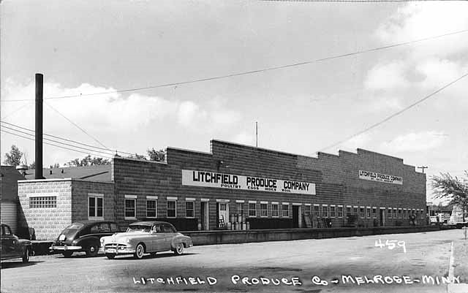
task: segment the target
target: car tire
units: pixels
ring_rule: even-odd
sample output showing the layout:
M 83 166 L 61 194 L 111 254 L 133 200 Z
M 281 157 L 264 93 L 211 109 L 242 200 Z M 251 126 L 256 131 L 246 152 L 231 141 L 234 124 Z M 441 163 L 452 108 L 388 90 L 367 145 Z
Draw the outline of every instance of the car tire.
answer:
M 181 243 L 177 243 L 175 247 L 174 252 L 177 255 L 182 255 L 184 252 L 184 244 L 180 242 Z
M 27 263 L 29 262 L 30 252 L 30 248 L 26 248 L 23 255 L 22 259 L 23 263 Z
M 62 252 L 62 255 L 66 258 L 68 258 L 72 256 L 73 252 L 71 251 L 64 251 L 66 252 Z
M 134 256 L 136 259 L 140 259 L 144 257 L 143 256 L 145 251 L 145 249 L 142 243 L 139 243 L 136 247 L 135 251 Z
M 99 247 L 98 245 L 94 244 L 90 244 L 90 245 L 86 247 L 86 255 L 89 257 L 94 257 L 98 255 Z
M 116 255 L 116 254 L 111 253 L 107 253 L 106 255 L 108 259 L 114 259 Z

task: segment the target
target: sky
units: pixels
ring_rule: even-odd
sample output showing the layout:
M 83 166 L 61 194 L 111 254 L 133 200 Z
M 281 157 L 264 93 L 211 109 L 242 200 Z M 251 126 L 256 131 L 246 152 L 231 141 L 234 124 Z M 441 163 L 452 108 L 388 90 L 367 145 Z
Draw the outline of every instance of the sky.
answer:
M 237 1 L 156 1 L 134 0 L 105 1 L 5 0 L 1 2 L 1 153 L 3 162 L 12 145 L 16 145 L 24 154 L 28 165 L 34 161 L 34 102 L 36 73 L 44 74 L 44 130 L 46 142 L 61 146 L 44 145 L 44 166 L 64 163 L 89 155 L 109 158 L 116 154 L 145 154 L 148 149 L 180 148 L 204 152 L 210 152 L 210 140 L 215 139 L 314 157 L 320 152 L 335 154 L 340 150 L 355 152 L 359 148 L 401 158 L 410 166 L 427 166 L 428 200 L 432 200 L 430 178 L 443 172 L 462 177 L 468 168 L 468 124 L 465 119 L 468 108 L 468 40 L 468 2 L 385 2 Z M 78 152 L 76 142 L 82 143 Z

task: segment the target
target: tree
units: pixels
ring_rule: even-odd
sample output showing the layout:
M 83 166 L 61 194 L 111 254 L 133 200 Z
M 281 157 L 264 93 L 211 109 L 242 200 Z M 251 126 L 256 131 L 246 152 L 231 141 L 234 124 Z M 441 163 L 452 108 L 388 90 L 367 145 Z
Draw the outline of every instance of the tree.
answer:
M 23 154 L 19 149 L 19 148 L 14 145 L 12 145 L 11 148 L 10 153 L 5 153 L 5 157 L 4 164 L 11 166 L 17 166 L 21 164 L 21 159 L 23 155 Z
M 432 185 L 436 198 L 444 199 L 448 199 L 450 200 L 449 204 L 453 205 L 457 205 L 461 207 L 463 212 L 463 220 L 465 223 L 465 216 L 468 212 L 468 171 L 465 171 L 465 175 L 467 179 L 460 179 L 456 176 L 454 177 L 448 173 L 443 173 L 439 176 L 433 176 L 432 181 Z
M 150 160 L 155 161 L 165 161 L 166 157 L 166 152 L 163 150 L 156 151 L 153 147 L 150 151 L 150 149 L 147 150 L 148 155 L 150 159 Z
M 65 164 L 66 165 L 72 167 L 86 166 L 99 165 L 109 165 L 111 162 L 107 159 L 106 159 L 99 157 L 91 157 L 91 155 L 89 155 L 81 159 L 77 158 L 74 159 Z

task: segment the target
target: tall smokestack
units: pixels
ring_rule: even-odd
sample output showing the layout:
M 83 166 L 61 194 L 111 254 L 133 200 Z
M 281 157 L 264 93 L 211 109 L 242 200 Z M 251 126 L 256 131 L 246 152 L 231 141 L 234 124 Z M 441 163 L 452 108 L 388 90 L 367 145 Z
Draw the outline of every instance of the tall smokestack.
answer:
M 36 89 L 35 90 L 35 179 L 43 179 L 43 117 L 43 75 L 39 73 L 36 73 L 35 76 Z

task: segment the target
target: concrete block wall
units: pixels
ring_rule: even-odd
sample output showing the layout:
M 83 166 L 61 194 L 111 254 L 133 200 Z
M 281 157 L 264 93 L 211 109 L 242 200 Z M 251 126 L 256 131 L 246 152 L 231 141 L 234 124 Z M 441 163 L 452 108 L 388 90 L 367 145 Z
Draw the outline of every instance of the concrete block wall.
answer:
M 36 240 L 49 240 L 57 238 L 63 227 L 71 223 L 72 215 L 72 202 L 71 198 L 72 190 L 72 179 L 45 179 L 41 180 L 18 181 L 18 194 L 20 202 L 22 208 L 20 226 L 24 227 L 35 228 Z M 30 208 L 30 198 L 36 196 L 56 196 L 56 208 Z
M 72 200 L 72 222 L 84 220 L 89 220 L 89 201 L 88 199 L 90 194 L 103 194 L 103 220 L 115 220 L 115 209 L 114 184 L 111 182 L 95 182 L 82 180 L 78 180 L 74 179 L 72 182 L 73 197 Z

